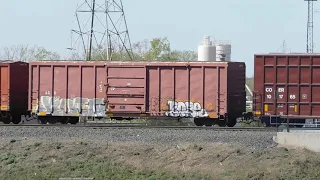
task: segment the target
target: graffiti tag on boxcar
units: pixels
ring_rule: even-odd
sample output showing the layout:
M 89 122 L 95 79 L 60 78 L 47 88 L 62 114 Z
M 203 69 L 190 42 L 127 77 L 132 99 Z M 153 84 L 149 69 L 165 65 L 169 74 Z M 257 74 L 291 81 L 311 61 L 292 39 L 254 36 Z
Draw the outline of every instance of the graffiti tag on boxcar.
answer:
M 207 109 L 202 108 L 201 104 L 197 102 L 184 102 L 168 101 L 167 103 L 168 107 L 168 111 L 166 112 L 166 116 L 173 117 L 207 117 L 209 116 L 206 110 Z
M 39 110 L 39 112 L 44 112 L 51 113 L 53 108 L 53 115 L 67 116 L 70 115 L 80 113 L 81 108 L 82 110 L 82 115 L 87 116 L 105 116 L 106 106 L 103 98 L 96 98 L 98 99 L 92 98 L 93 99 L 87 98 L 82 98 L 78 97 L 66 99 L 64 98 L 48 96 L 41 96 L 41 98 L 38 106 Z

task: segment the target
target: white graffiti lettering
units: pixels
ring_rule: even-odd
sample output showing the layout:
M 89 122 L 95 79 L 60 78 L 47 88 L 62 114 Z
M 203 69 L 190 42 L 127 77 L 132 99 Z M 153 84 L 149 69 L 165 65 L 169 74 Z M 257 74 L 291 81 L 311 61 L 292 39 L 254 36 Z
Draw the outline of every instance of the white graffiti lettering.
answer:
M 81 115 L 90 116 L 105 116 L 106 106 L 103 98 L 91 98 L 93 99 L 87 98 L 82 98 L 82 99 L 79 97 L 67 99 L 58 97 L 46 96 L 41 96 L 38 107 L 32 111 L 46 112 L 50 114 L 57 115 L 63 115 L 67 116 L 68 114 L 79 113 L 82 111 Z
M 169 108 L 167 112 L 166 111 L 166 116 L 175 117 L 207 117 L 209 116 L 206 110 L 202 108 L 200 103 L 196 102 L 184 102 L 168 101 L 167 104 Z

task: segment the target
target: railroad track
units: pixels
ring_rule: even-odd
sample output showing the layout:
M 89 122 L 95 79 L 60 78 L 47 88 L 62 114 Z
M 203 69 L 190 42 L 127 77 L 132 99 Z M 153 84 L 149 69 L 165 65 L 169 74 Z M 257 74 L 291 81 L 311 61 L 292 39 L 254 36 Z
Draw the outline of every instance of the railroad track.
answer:
M 21 124 L 17 125 L 13 124 L 0 124 L 0 127 L 17 127 L 30 128 L 41 127 L 45 128 L 56 127 L 66 128 L 71 127 L 86 128 L 103 129 L 114 128 L 118 128 L 127 129 L 131 128 L 143 129 L 141 128 L 150 129 L 174 129 L 178 130 L 189 129 L 210 130 L 219 131 L 268 131 L 268 132 L 272 131 L 276 132 L 279 131 L 283 131 L 283 129 L 277 128 L 255 127 L 208 127 L 202 126 L 204 127 L 194 126 L 154 126 L 148 125 L 144 123 L 105 123 L 101 124 L 81 124 L 77 125 L 53 124 Z

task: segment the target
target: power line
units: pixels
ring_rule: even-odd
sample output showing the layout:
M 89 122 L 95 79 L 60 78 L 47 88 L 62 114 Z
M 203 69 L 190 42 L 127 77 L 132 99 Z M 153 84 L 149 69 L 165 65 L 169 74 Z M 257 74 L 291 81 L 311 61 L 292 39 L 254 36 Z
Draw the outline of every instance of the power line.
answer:
M 77 24 L 77 30 L 72 30 L 72 32 L 78 36 L 70 49 L 78 51 L 77 54 L 81 54 L 80 57 L 85 57 L 85 60 L 92 61 L 93 55 L 100 60 L 121 60 L 119 59 L 133 60 L 133 56 L 131 43 L 123 6 L 122 0 L 81 0 L 81 3 L 77 5 L 77 8 L 75 13 Z

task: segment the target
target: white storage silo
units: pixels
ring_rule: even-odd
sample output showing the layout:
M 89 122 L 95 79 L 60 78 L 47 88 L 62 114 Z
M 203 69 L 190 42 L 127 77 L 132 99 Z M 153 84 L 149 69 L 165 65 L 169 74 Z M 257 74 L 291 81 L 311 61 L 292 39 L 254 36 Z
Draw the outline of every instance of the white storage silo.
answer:
M 209 36 L 205 36 L 198 47 L 198 61 L 215 61 L 216 57 L 216 48 L 211 40 Z
M 216 45 L 216 61 L 229 61 L 227 62 L 231 61 L 231 44 L 227 42 L 221 42 L 217 44 Z

